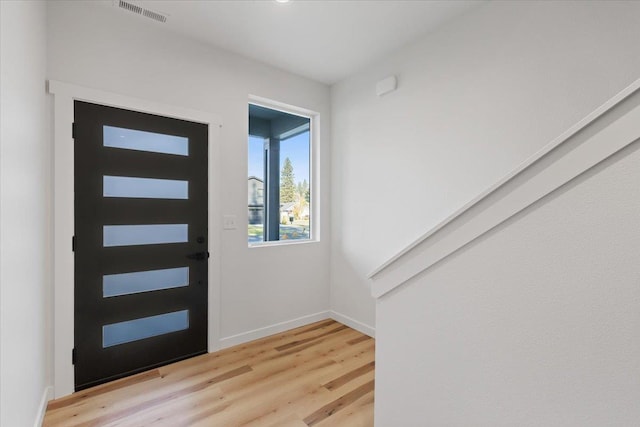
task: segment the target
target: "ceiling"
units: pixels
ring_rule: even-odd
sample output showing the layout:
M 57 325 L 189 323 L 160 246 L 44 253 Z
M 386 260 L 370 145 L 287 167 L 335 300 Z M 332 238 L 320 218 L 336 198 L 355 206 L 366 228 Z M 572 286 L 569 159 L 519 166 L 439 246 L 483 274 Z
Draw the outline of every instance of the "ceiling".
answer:
M 333 84 L 398 48 L 433 30 L 440 25 L 480 5 L 484 1 L 408 1 L 400 0 L 314 1 L 292 0 L 287 3 L 279 3 L 274 0 L 234 1 L 203 1 L 125 0 L 128 2 L 168 16 L 165 24 L 159 24 L 141 16 L 140 20 L 148 20 L 150 24 L 164 26 L 170 30 L 302 76 L 327 84 Z M 117 7 L 118 1 L 92 2 L 101 7 L 114 7 L 121 13 L 132 13 Z

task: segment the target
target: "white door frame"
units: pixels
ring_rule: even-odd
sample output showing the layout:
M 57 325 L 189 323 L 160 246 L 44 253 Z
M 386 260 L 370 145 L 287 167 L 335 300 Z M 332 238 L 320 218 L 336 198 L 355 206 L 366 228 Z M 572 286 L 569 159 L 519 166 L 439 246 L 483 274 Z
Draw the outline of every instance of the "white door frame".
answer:
M 48 81 L 48 92 L 54 95 L 54 141 L 53 227 L 54 231 L 53 258 L 54 279 L 53 286 L 53 373 L 54 399 L 73 393 L 74 389 L 74 370 L 71 357 L 74 344 L 74 255 L 71 249 L 74 226 L 74 144 L 72 136 L 72 124 L 74 120 L 74 101 L 78 100 L 201 123 L 209 125 L 208 226 L 209 248 L 210 254 L 208 276 L 209 285 L 208 352 L 220 349 L 220 226 L 220 160 L 219 135 L 222 124 L 220 116 L 212 113 L 187 109 L 56 81 Z

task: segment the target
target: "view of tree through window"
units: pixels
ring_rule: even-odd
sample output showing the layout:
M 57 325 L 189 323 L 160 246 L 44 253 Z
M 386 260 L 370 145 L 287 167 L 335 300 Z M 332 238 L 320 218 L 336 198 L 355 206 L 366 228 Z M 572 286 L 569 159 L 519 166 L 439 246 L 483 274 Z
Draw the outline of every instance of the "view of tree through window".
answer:
M 248 163 L 248 243 L 309 239 L 311 234 L 310 149 L 310 119 L 250 104 L 249 114 Z

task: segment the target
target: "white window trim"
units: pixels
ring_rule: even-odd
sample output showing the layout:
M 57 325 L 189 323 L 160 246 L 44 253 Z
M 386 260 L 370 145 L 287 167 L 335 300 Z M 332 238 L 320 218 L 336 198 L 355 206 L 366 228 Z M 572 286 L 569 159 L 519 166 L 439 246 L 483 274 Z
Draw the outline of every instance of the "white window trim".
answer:
M 310 162 L 309 166 L 310 188 L 310 228 L 310 239 L 268 241 L 248 243 L 248 248 L 253 249 L 291 245 L 315 244 L 320 242 L 321 228 L 320 203 L 320 143 L 320 113 L 315 111 L 254 95 L 249 95 L 248 104 L 252 104 L 257 106 L 279 111 L 307 118 L 310 120 Z M 248 220 L 244 228 L 248 228 Z M 249 133 L 247 128 L 247 138 Z

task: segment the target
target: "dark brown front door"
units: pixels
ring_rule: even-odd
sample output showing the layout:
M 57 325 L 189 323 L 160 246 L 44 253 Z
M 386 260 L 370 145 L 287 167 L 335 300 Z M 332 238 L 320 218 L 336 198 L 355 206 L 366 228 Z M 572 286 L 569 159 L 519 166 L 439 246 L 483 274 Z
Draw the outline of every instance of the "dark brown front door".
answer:
M 207 268 L 208 126 L 202 124 L 77 101 L 74 106 L 75 216 L 75 323 L 74 339 L 75 389 L 79 390 L 134 373 L 207 352 Z

